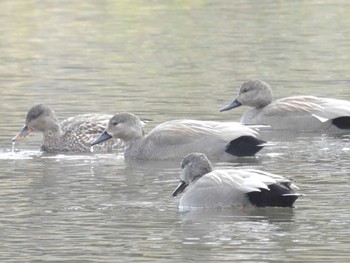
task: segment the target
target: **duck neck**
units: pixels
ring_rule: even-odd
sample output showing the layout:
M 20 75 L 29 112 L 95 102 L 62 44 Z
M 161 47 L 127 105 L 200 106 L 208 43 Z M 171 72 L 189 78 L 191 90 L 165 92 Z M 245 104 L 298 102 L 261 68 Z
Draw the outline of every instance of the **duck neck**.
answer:
M 206 163 L 202 165 L 199 165 L 197 169 L 195 170 L 194 175 L 192 181 L 194 182 L 196 181 L 204 175 L 213 171 L 213 169 L 211 165 L 212 164 Z
M 269 86 L 267 86 L 262 93 L 263 94 L 259 94 L 259 95 L 256 101 L 255 100 L 255 105 L 252 106 L 256 108 L 261 108 L 265 107 L 271 103 L 272 103 L 273 99 L 273 95 L 272 90 Z
M 143 136 L 138 136 L 136 137 L 129 138 L 127 139 L 123 139 L 123 143 L 126 150 L 127 149 L 131 148 L 136 145 L 140 144 L 141 140 L 142 140 Z
M 59 124 L 57 123 L 53 123 L 49 126 L 50 127 L 43 132 L 44 141 L 55 141 L 59 140 L 62 135 L 62 131 Z
M 127 159 L 137 159 L 141 157 L 139 156 L 142 156 L 143 143 L 143 139 L 141 136 L 140 138 L 136 138 L 132 140 L 127 141 L 123 141 L 124 147 L 124 157 Z
M 140 129 L 130 129 L 129 133 L 121 138 L 124 144 L 124 146 L 126 149 L 131 147 L 133 145 L 137 144 L 142 140 L 144 136 L 144 132 L 142 128 Z
M 269 105 L 272 101 L 272 99 L 268 99 L 264 98 L 265 99 L 261 99 L 254 105 L 252 105 L 253 108 L 260 109 L 265 107 Z

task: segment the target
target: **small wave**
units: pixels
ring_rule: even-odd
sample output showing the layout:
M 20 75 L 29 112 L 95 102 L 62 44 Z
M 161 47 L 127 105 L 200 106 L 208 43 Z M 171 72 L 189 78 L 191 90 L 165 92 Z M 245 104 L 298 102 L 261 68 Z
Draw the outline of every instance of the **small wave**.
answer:
M 3 160 L 21 160 L 32 159 L 35 157 L 41 156 L 42 154 L 42 152 L 38 151 L 16 151 L 6 150 L 0 152 L 0 159 Z

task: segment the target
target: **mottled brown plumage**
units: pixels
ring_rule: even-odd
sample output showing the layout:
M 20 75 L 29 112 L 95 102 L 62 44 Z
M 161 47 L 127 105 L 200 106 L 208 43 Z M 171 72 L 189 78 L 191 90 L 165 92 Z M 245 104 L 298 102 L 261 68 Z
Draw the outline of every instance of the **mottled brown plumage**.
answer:
M 46 152 L 90 152 L 91 148 L 90 144 L 107 126 L 109 119 L 113 116 L 104 114 L 87 114 L 71 117 L 65 120 L 60 123 L 56 117 L 54 111 L 48 106 L 43 104 L 39 104 L 32 107 L 27 113 L 25 126 L 22 129 L 13 139 L 13 141 L 17 141 L 27 136 L 29 133 L 37 131 L 43 133 L 43 142 L 41 149 Z M 94 146 L 94 151 L 110 151 L 117 148 L 120 142 L 116 140 L 111 140 L 95 147 Z

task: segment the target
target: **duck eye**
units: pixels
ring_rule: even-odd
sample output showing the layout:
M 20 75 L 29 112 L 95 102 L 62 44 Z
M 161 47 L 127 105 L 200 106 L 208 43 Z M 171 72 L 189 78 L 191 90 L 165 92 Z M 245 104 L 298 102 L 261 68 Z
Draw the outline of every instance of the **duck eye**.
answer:
M 112 124 L 113 126 L 117 126 L 118 124 L 118 122 L 113 122 Z

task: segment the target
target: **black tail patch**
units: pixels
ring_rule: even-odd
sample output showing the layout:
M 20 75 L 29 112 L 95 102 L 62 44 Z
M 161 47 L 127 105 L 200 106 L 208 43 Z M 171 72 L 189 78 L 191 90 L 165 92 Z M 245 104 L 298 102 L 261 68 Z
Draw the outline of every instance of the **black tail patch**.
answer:
M 253 156 L 263 148 L 262 144 L 266 143 L 265 141 L 261 140 L 258 139 L 252 136 L 243 136 L 231 141 L 227 146 L 227 147 L 225 151 L 230 154 L 237 156 Z
M 285 184 L 276 183 L 268 186 L 268 188 L 271 190 L 261 189 L 260 188 L 261 192 L 250 192 L 246 194 L 248 198 L 252 205 L 259 207 L 293 207 L 294 202 L 298 199 L 299 195 L 295 193 L 292 189 Z
M 339 128 L 340 129 L 350 129 L 350 116 L 342 116 L 344 117 L 339 117 L 332 120 L 332 124 Z

